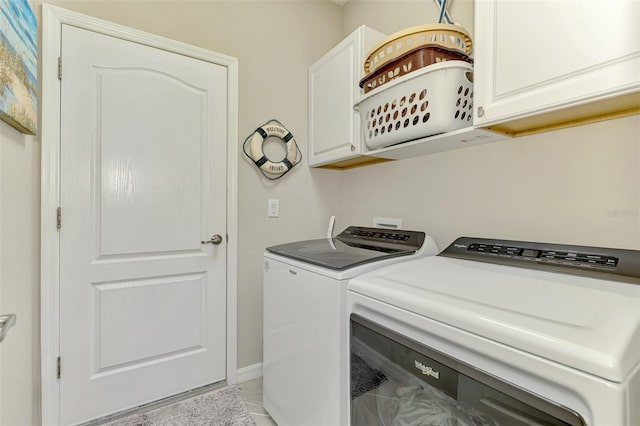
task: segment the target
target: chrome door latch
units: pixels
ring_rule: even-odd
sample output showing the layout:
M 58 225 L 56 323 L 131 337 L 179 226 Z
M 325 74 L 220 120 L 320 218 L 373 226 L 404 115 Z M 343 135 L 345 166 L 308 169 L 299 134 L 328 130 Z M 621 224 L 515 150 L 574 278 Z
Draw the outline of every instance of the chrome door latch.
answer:
M 201 241 L 202 244 L 208 244 L 210 243 L 215 245 L 219 245 L 223 241 L 222 236 L 218 234 L 214 234 L 209 241 Z

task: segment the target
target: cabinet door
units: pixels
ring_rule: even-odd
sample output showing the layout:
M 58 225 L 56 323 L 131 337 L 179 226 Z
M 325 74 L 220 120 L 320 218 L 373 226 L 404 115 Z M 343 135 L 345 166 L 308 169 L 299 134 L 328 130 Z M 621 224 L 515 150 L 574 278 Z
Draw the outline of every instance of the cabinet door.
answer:
M 366 27 L 361 26 L 309 68 L 309 164 L 312 166 L 325 164 L 358 156 L 361 152 L 361 143 L 360 120 L 358 112 L 353 109 L 355 99 L 360 96 L 359 81 L 363 74 L 363 66 L 364 58 L 372 44 L 382 39 L 383 35 Z
M 633 99 L 632 93 L 640 91 L 640 2 L 636 0 L 557 0 L 551 1 L 529 0 L 478 0 L 475 7 L 475 106 L 474 125 L 490 125 L 572 107 L 591 105 L 597 101 Z

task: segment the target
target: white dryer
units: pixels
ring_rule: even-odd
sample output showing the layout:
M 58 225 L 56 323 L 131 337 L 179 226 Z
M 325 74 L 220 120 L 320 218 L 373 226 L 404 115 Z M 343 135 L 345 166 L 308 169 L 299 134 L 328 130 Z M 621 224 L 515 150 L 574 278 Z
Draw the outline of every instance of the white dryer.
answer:
M 346 302 L 347 280 L 376 268 L 404 261 L 420 256 L 434 255 L 438 252 L 433 239 L 422 232 L 358 227 L 351 226 L 334 238 L 295 242 L 267 248 L 264 257 L 264 287 L 263 396 L 263 405 L 279 426 L 337 426 L 347 424 L 348 397 L 344 389 L 348 386 L 348 366 L 344 356 L 348 352 Z
M 347 302 L 350 316 L 351 380 L 350 418 L 352 426 L 402 425 L 561 425 L 616 426 L 640 424 L 640 251 L 473 238 L 459 238 L 439 255 L 378 269 L 350 280 Z

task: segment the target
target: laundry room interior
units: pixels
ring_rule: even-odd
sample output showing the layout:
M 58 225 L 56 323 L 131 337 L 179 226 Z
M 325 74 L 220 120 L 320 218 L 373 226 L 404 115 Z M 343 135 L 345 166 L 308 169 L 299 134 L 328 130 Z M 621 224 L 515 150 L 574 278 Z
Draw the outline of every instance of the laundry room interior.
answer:
M 237 128 L 227 142 L 229 151 L 235 151 L 235 181 L 226 182 L 236 191 L 235 292 L 235 371 L 237 383 L 263 376 L 263 301 L 266 248 L 292 242 L 326 238 L 330 226 L 333 237 L 350 226 L 374 227 L 376 217 L 401 222 L 399 229 L 421 231 L 433 239 L 439 253 L 461 236 L 508 241 L 526 241 L 640 251 L 640 76 L 630 92 L 634 106 L 621 113 L 581 118 L 567 125 L 560 125 L 475 146 L 472 141 L 461 147 L 339 169 L 326 164 L 310 165 L 310 67 L 363 24 L 387 36 L 411 27 L 439 22 L 438 0 L 204 0 L 200 1 L 142 0 L 28 0 L 38 21 L 38 60 L 42 61 L 43 31 L 42 5 L 46 4 L 237 59 Z M 0 314 L 15 313 L 17 322 L 0 346 L 0 425 L 42 425 L 42 398 L 53 398 L 42 389 L 42 269 L 43 227 L 55 222 L 56 211 L 47 219 L 41 211 L 43 203 L 42 152 L 47 141 L 41 133 L 26 135 L 0 120 Z M 278 179 L 268 179 L 242 149 L 259 127 L 275 119 L 290 132 L 300 150 L 300 161 Z M 467 30 L 475 44 L 477 36 L 476 7 L 485 0 L 448 0 L 447 11 L 455 23 Z M 634 22 L 623 30 L 634 50 L 636 71 L 640 59 L 638 15 L 626 20 Z M 559 40 L 551 58 L 569 58 L 582 46 L 566 45 Z M 513 50 L 525 51 L 533 41 L 515 37 L 503 42 Z M 566 1 L 566 12 L 596 4 Z M 39 91 L 38 116 L 50 93 Z M 634 7 L 634 1 L 618 0 L 611 7 Z M 38 81 L 44 80 L 42 62 L 38 62 Z M 543 10 L 549 2 L 531 0 Z M 277 214 L 273 215 L 271 200 L 277 200 Z M 567 14 L 564 21 L 570 28 L 573 15 Z M 543 11 L 530 19 L 545 19 Z

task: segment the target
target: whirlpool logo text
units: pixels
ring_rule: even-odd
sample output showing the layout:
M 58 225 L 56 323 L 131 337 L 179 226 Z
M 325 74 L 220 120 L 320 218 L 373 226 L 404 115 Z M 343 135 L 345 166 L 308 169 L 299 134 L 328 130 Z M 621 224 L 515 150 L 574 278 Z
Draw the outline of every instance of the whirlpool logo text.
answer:
M 440 373 L 437 371 L 433 370 L 433 368 L 428 366 L 426 366 L 420 362 L 416 360 L 415 361 L 415 367 L 420 370 L 422 374 L 434 377 L 434 378 L 439 380 Z

